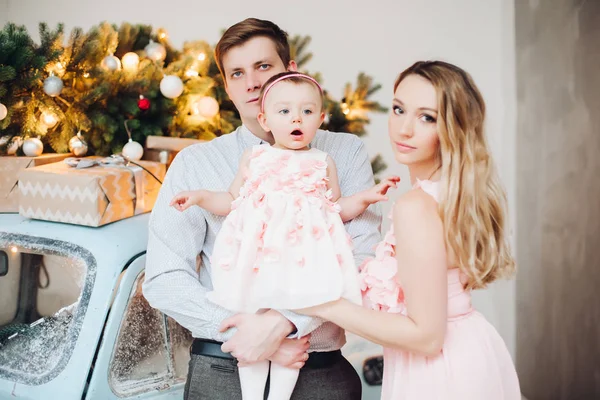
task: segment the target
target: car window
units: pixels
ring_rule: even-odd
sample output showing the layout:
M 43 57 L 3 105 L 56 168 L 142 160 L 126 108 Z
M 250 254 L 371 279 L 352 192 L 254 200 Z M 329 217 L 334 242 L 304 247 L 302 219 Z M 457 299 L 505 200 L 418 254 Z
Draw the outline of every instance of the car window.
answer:
M 185 381 L 189 359 L 189 349 L 192 339 L 191 334 L 171 319 L 149 305 L 142 293 L 142 285 L 144 277 L 143 271 L 137 278 L 130 295 L 127 307 L 123 317 L 111 359 L 109 371 L 109 384 L 114 393 L 121 397 L 127 397 L 139 394 Z
M 7 273 L 0 277 L 0 356 L 0 376 L 19 382 L 35 385 L 47 382 L 60 373 L 69 360 L 76 342 L 88 302 L 95 275 L 95 258 L 86 250 L 65 242 L 21 235 L 3 234 L 0 238 L 0 250 L 7 255 Z
M 174 374 L 177 381 L 185 382 L 187 377 L 189 361 L 190 361 L 190 348 L 193 338 L 189 330 L 184 328 L 171 318 L 167 317 L 168 326 L 170 335 L 169 339 L 171 351 L 171 355 L 174 367 Z
M 5 252 L 0 250 L 0 276 L 4 276 L 7 275 L 8 271 L 8 256 Z

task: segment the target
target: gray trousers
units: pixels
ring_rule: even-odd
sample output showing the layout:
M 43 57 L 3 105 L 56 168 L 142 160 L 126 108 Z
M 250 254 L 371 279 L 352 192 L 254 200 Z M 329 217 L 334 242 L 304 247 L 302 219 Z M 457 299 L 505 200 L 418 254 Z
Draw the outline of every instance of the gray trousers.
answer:
M 192 354 L 189 364 L 189 368 L 184 395 L 184 400 L 242 400 L 237 361 L 233 360 Z M 361 400 L 362 391 L 360 378 L 352 366 L 345 358 L 341 358 L 338 362 L 329 367 L 316 369 L 302 368 L 291 400 Z M 265 400 L 267 393 L 265 389 Z

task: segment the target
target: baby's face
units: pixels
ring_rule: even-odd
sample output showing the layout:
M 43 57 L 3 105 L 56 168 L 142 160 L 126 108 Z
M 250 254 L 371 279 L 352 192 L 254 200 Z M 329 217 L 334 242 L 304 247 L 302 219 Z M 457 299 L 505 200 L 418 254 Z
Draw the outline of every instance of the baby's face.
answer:
M 277 83 L 268 91 L 265 101 L 263 113 L 259 114 L 259 121 L 266 131 L 270 131 L 273 135 L 276 147 L 298 150 L 306 149 L 315 136 L 317 130 L 323 122 L 324 115 L 322 111 L 322 104 L 319 90 L 315 85 L 309 82 L 296 83 L 283 81 Z

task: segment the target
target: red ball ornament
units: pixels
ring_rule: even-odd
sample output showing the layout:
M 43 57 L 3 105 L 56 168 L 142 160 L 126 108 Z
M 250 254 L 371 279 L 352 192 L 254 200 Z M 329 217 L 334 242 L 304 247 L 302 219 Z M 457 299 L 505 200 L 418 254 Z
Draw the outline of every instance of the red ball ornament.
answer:
M 139 109 L 143 111 L 147 110 L 149 109 L 151 104 L 149 99 L 146 98 L 142 95 L 140 95 L 140 97 L 137 103 Z

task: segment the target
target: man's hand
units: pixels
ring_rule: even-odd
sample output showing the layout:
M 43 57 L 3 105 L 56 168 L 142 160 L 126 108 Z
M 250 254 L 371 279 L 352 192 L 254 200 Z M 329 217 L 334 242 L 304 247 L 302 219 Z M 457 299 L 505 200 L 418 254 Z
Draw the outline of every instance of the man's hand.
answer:
M 286 368 L 298 369 L 302 368 L 308 359 L 308 350 L 310 346 L 310 334 L 301 338 L 295 339 L 285 339 L 277 350 L 269 359 L 271 361 Z
M 262 314 L 237 314 L 223 321 L 220 327 L 220 331 L 223 332 L 233 327 L 237 327 L 237 331 L 232 338 L 222 345 L 222 351 L 231 353 L 241 364 L 250 364 L 269 359 L 278 349 L 281 345 L 284 339 L 293 331 L 294 327 L 292 323 L 275 310 L 270 310 Z

